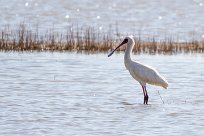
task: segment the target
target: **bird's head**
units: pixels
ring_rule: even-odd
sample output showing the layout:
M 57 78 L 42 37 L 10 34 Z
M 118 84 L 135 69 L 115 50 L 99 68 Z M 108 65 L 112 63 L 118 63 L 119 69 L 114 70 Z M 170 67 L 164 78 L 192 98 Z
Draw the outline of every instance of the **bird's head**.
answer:
M 127 43 L 128 46 L 134 45 L 135 43 L 133 37 L 134 36 L 128 36 L 124 38 L 123 42 L 116 47 L 108 56 L 109 57 L 119 48 L 123 45 Z

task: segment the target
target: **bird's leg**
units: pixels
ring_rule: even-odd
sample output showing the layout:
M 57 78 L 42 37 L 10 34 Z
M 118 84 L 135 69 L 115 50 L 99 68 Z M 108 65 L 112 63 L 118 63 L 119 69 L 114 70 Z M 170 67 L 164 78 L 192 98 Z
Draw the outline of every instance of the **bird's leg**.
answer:
M 144 97 L 144 104 L 146 104 L 146 93 L 145 88 L 146 87 L 142 86 Z
M 148 104 L 148 97 L 149 99 L 148 94 L 146 88 L 146 86 L 144 86 L 145 94 L 145 101 L 146 103 L 144 104 Z

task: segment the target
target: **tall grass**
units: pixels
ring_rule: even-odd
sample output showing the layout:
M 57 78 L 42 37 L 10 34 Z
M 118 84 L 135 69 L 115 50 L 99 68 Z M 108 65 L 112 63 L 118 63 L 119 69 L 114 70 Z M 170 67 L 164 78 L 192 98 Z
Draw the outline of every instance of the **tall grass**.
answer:
M 64 51 L 86 53 L 92 53 L 107 52 L 111 50 L 117 46 L 121 42 L 123 38 L 118 31 L 110 30 L 107 32 L 102 32 L 92 27 L 80 28 L 71 26 L 66 29 L 66 32 L 57 32 L 53 30 L 49 30 L 44 33 L 39 33 L 39 29 L 31 29 L 27 28 L 25 24 L 21 24 L 17 29 L 10 29 L 9 27 L 5 27 L 0 33 L 0 50 L 3 51 L 60 51 Z M 148 37 L 148 40 L 142 40 L 139 35 L 135 36 L 135 41 L 136 45 L 134 47 L 133 52 L 136 53 L 160 54 L 188 53 L 197 52 L 204 53 L 204 41 L 199 41 L 195 40 L 187 42 L 174 42 L 171 38 L 167 38 L 161 41 L 155 39 L 155 37 Z M 119 49 L 119 51 L 124 51 L 125 47 Z

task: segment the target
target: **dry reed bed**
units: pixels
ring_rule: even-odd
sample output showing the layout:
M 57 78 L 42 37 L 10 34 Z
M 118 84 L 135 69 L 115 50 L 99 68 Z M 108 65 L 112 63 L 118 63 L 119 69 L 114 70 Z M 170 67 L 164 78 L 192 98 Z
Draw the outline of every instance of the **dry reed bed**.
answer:
M 1 31 L 0 36 L 0 50 L 3 51 L 62 51 L 79 52 L 90 53 L 107 52 L 116 47 L 122 40 L 122 38 L 118 32 L 110 31 L 103 33 L 95 29 L 90 27 L 84 28 L 79 28 L 73 29 L 73 27 L 67 28 L 66 32 L 62 33 L 51 31 L 43 34 L 39 34 L 38 29 L 33 30 L 27 29 L 25 25 L 20 25 L 18 29 L 16 30 L 5 29 Z M 146 41 L 142 40 L 139 36 L 135 36 L 139 38 L 135 38 L 136 44 L 134 48 L 134 53 L 164 54 L 185 53 L 190 53 L 195 52 L 204 53 L 204 41 L 177 42 L 170 39 L 163 41 L 158 41 L 153 37 Z M 123 51 L 124 47 L 119 49 L 119 51 Z

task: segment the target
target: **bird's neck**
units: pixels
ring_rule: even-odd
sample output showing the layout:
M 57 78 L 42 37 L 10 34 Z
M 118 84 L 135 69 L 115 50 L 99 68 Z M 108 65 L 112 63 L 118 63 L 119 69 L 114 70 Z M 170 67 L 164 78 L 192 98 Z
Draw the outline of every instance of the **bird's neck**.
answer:
M 131 44 L 127 45 L 127 50 L 126 48 L 124 58 L 125 64 L 126 66 L 126 62 L 127 63 L 131 61 L 132 61 L 131 56 L 134 44 L 135 43 L 129 43 Z

